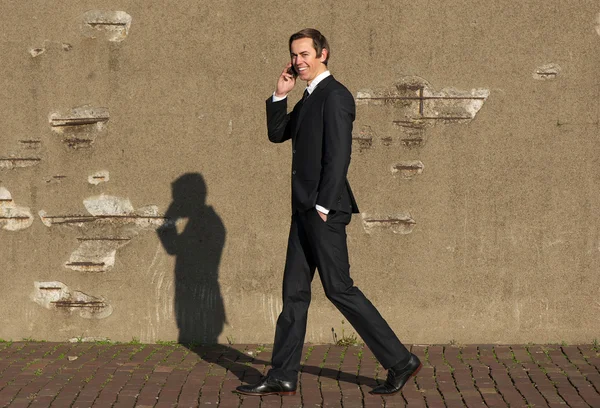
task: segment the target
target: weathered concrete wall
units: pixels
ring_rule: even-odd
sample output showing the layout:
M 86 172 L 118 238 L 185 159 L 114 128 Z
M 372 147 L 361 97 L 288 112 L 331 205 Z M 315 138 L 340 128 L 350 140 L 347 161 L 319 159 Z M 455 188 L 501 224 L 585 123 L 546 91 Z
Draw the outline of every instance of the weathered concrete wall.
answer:
M 600 255 L 599 227 L 600 7 L 596 1 L 497 2 L 465 1 L 460 3 L 399 1 L 305 2 L 297 7 L 264 1 L 182 1 L 166 3 L 143 1 L 2 2 L 0 63 L 0 272 L 2 276 L 0 338 L 61 340 L 80 337 L 151 341 L 176 339 L 206 341 L 271 342 L 276 317 L 281 307 L 280 288 L 289 221 L 289 145 L 271 145 L 266 138 L 264 103 L 287 59 L 286 41 L 291 32 L 310 25 L 322 29 L 332 44 L 330 69 L 357 97 L 353 161 L 349 176 L 363 214 L 356 215 L 348 230 L 353 277 L 406 342 L 587 342 L 599 335 Z M 327 301 L 316 281 L 306 341 L 325 342 L 332 340 L 332 326 L 340 336 L 342 317 Z M 301 85 L 290 98 L 295 101 L 302 92 Z

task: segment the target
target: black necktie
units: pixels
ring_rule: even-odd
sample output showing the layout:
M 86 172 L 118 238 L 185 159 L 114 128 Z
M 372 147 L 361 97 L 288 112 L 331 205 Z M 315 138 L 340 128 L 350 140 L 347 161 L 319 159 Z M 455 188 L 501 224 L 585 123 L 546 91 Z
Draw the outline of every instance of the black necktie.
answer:
M 310 95 L 307 88 L 306 90 L 305 88 L 304 94 L 303 92 L 302 102 L 304 103 L 309 96 Z

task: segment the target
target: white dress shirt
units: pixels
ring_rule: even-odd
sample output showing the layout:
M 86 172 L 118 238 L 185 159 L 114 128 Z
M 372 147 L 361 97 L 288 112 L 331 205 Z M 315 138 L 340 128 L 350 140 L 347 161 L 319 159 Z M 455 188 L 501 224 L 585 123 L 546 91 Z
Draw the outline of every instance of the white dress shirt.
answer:
M 308 92 L 310 96 L 316 87 L 322 80 L 331 75 L 330 71 L 328 70 L 325 71 L 314 78 L 310 85 L 305 88 Z M 274 91 L 272 100 L 273 102 L 277 102 L 287 98 L 287 94 L 281 97 L 277 97 Z

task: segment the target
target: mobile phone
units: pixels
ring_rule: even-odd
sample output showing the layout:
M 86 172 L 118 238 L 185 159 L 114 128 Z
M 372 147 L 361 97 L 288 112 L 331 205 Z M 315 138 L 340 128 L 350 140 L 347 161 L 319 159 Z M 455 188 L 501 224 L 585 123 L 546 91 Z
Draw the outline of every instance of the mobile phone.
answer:
M 296 71 L 294 66 L 292 65 L 288 70 L 288 72 L 291 76 L 292 74 L 294 78 L 297 78 L 298 74 L 297 71 Z

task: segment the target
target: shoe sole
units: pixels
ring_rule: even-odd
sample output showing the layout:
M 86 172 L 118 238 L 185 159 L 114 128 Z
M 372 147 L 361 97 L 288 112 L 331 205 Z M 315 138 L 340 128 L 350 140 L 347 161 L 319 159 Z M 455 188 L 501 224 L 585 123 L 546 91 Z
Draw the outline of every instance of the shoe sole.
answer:
M 375 393 L 369 392 L 369 394 L 374 395 L 382 396 L 383 397 L 388 396 L 392 396 L 396 394 L 401 391 L 402 388 L 400 388 L 400 389 L 392 393 L 383 394 L 381 393 Z M 422 362 L 417 368 L 409 377 L 409 379 L 416 376 L 422 367 Z
M 294 396 L 296 393 L 296 391 L 286 392 L 279 392 L 259 393 L 253 393 L 243 392 L 236 390 L 232 392 L 234 392 L 242 395 L 253 396 L 266 396 L 270 395 L 289 396 Z
M 412 377 L 416 376 L 422 367 L 422 363 L 420 363 L 419 367 L 413 372 L 409 378 Z

